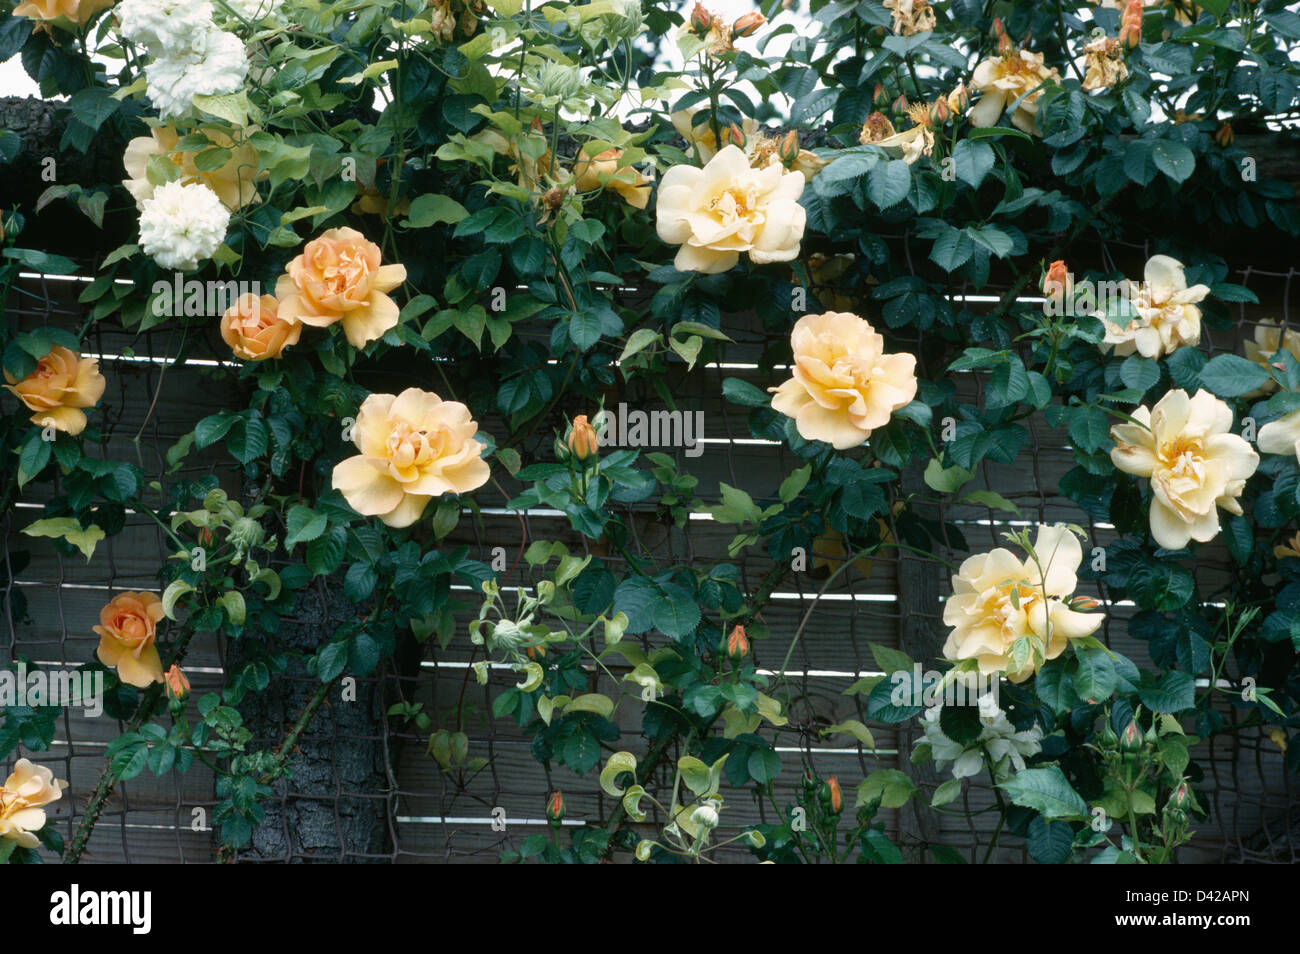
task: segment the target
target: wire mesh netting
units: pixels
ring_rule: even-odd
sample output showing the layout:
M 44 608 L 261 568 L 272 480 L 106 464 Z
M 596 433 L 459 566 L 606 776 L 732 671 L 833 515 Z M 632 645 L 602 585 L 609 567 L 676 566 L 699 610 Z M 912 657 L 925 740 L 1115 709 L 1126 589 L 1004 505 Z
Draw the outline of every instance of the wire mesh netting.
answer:
M 408 642 L 378 675 L 331 697 L 304 732 L 290 761 L 293 775 L 276 783 L 265 823 L 236 861 L 491 861 L 544 828 L 547 793 L 564 790 L 568 825 L 601 824 L 616 807 L 595 781 L 537 761 L 529 735 L 492 713 L 493 698 L 519 678 L 507 668 L 492 669 L 485 687 L 472 674 L 478 657 L 461 627 L 448 644 Z M 771 799 L 743 791 L 728 791 L 723 829 L 778 821 L 792 800 L 800 754 L 822 775 L 837 775 L 846 792 L 877 767 L 901 768 L 928 790 L 944 777 L 909 762 L 915 727 L 871 724 L 863 696 L 844 693 L 857 679 L 879 672 L 870 644 L 934 651 L 948 575 L 939 563 L 890 549 L 830 577 L 847 555 L 842 540 L 820 539 L 803 569 L 780 579 L 762 613 L 754 652 L 760 670 L 786 675 L 773 694 L 789 705 L 789 724 L 775 731 L 785 766 Z M 8 660 L 23 658 L 48 668 L 71 668 L 94 658 L 98 610 L 115 592 L 159 589 L 158 570 L 175 552 L 150 514 L 127 513 L 123 532 L 102 542 L 90 563 L 20 533 L 58 490 L 31 485 L 5 517 L 3 646 Z M 127 333 L 109 320 L 89 326 L 86 353 L 96 355 L 109 382 L 96 456 L 131 460 L 164 485 L 214 474 L 231 494 L 241 491 L 239 474 L 217 455 L 192 454 L 179 472 L 167 473 L 166 450 L 201 418 L 223 407 L 242 407 L 239 388 L 218 340 L 182 340 L 173 332 Z M 1229 726 L 1201 757 L 1210 816 L 1181 856 L 1188 861 L 1295 862 L 1298 802 L 1279 747 L 1257 727 L 1241 729 L 1236 709 L 1223 705 Z M 700 457 L 667 447 L 706 504 L 715 502 L 721 481 L 771 501 L 782 479 L 802 463 L 781 444 L 751 438 L 744 409 L 720 400 L 722 378 L 739 376 L 764 388 L 785 370 L 763 367 L 788 339 L 747 319 L 721 361 L 671 381 L 671 392 L 681 406 L 705 411 L 706 437 Z M 116 786 L 90 842 L 88 862 L 210 862 L 219 858 L 211 824 L 215 778 L 210 768 L 198 761 L 186 774 L 144 775 Z M 981 463 L 976 486 L 994 490 L 1018 506 L 1019 514 L 967 504 L 933 503 L 931 516 L 960 528 L 966 549 L 950 539 L 938 555 L 950 561 L 1002 544 L 1008 527 L 1066 520 L 1083 524 L 1095 546 L 1115 539 L 1114 528 L 1088 519 L 1058 488 L 1073 463 L 1065 432 L 1030 417 L 1030 443 L 1014 465 Z M 592 553 L 618 574 L 624 558 L 574 534 L 560 513 L 506 511 L 504 498 L 483 493 L 479 515 L 466 513 L 450 540 L 486 562 L 506 556 L 505 591 L 535 582 L 520 554 L 529 541 L 555 538 Z M 628 514 L 632 553 L 668 565 L 736 564 L 744 591 L 757 591 L 776 563 L 760 546 L 727 556 L 734 530 L 698 510 L 680 527 L 659 512 L 633 508 Z M 105 765 L 105 748 L 124 728 L 118 720 L 67 709 L 59 716 L 46 749 L 32 739 L 21 751 L 71 784 L 50 814 L 69 836 Z M 992 835 L 991 789 L 973 779 L 958 802 L 970 815 L 888 810 L 889 830 L 907 849 L 949 843 L 979 861 Z M 1238 306 L 1237 327 L 1207 334 L 1203 349 L 1236 352 L 1264 318 L 1287 325 L 1295 272 L 1242 267 L 1228 277 L 1254 290 L 1262 304 Z M 14 292 L 7 315 L 13 329 L 52 324 L 80 331 L 85 321 L 77 281 L 30 276 Z M 319 683 L 292 667 L 266 695 L 241 707 L 256 749 L 277 747 Z M 356 611 L 335 586 L 319 581 L 273 639 L 306 652 L 326 639 Z M 196 699 L 219 686 L 249 650 L 207 633 L 192 642 L 186 664 Z M 1146 666 L 1149 653 L 1126 629 L 1134 608 L 1111 598 L 1103 584 L 1081 586 L 1108 606 L 1105 642 Z M 480 771 L 443 770 L 429 751 L 431 731 L 464 731 L 471 755 L 488 760 Z M 624 697 L 615 717 L 631 745 L 646 705 L 611 673 L 592 670 L 590 690 Z M 1194 569 L 1202 599 L 1213 599 L 1234 571 L 1227 550 L 1219 542 L 1201 548 Z M 872 725 L 874 752 L 819 730 L 855 718 Z M 951 297 L 976 312 L 1005 288 L 952 288 Z M 433 727 L 423 732 L 389 710 L 400 703 L 421 704 Z M 648 407 L 659 398 L 639 385 L 612 399 Z M 1102 263 L 1149 250 L 1113 244 L 1095 250 Z M 548 432 L 520 450 L 542 460 L 554 436 Z M 466 585 L 454 594 L 472 617 L 477 597 Z M 998 860 L 1025 860 L 1022 848 L 1002 845 Z M 970 374 L 962 383 L 978 399 L 984 382 Z M 919 336 L 893 345 L 921 350 Z M 652 815 L 642 827 L 648 835 L 662 820 Z M 919 372 L 934 379 L 944 370 L 933 366 Z

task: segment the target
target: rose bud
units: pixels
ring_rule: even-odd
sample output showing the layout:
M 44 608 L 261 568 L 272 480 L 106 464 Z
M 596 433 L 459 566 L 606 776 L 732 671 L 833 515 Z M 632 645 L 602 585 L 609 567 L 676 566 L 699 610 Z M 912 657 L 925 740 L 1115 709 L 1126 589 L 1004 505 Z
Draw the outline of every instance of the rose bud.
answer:
M 724 145 L 730 144 L 734 144 L 743 149 L 746 145 L 747 139 L 742 129 L 737 124 L 733 123 L 721 130 L 721 138 Z
M 558 825 L 563 819 L 565 815 L 565 804 L 561 791 L 554 791 L 547 802 L 546 813 L 548 818 L 553 824 Z
M 778 154 L 784 166 L 790 168 L 798 158 L 800 152 L 797 132 L 790 130 L 782 139 L 778 150 Z
M 970 95 L 964 83 L 959 83 L 957 87 L 952 90 L 947 97 L 947 101 L 949 108 L 954 115 L 959 116 L 963 115 L 969 107 L 970 101 Z
M 886 105 L 889 101 L 889 96 L 881 83 L 876 83 L 873 92 L 873 104 L 878 108 Z
M 1167 808 L 1185 811 L 1191 807 L 1191 794 L 1187 783 L 1184 779 L 1177 787 L 1171 795 L 1167 804 Z
M 1050 263 L 1043 285 L 1043 291 L 1046 297 L 1059 300 L 1064 294 L 1067 281 L 1067 268 L 1064 260 L 1057 260 Z
M 843 796 L 836 776 L 830 776 L 821 787 L 820 798 L 822 806 L 834 814 L 839 814 L 843 807 Z
M 1087 596 L 1078 596 L 1071 600 L 1069 605 L 1072 610 L 1083 612 L 1088 612 L 1096 609 L 1101 605 L 1099 601 Z
M 566 440 L 566 446 L 580 462 L 598 454 L 598 440 L 596 432 L 589 422 L 586 414 L 575 417 Z
M 749 37 L 758 32 L 766 22 L 766 18 L 759 12 L 751 12 L 740 17 L 732 24 L 732 32 L 734 37 Z
M 726 640 L 726 648 L 727 654 L 734 662 L 738 663 L 749 653 L 750 645 L 745 628 L 741 625 L 736 625 Z
M 1119 40 L 1127 49 L 1137 47 L 1141 42 L 1142 23 L 1144 8 L 1143 0 L 1129 0 L 1123 11 L 1119 32 Z
M 946 123 L 952 114 L 945 98 L 939 98 L 930 106 L 929 113 L 931 123 L 935 125 L 940 125 Z
M 894 101 L 891 107 L 892 111 L 897 115 L 901 115 L 907 113 L 909 107 L 909 103 L 905 95 L 900 94 Z
M 712 24 L 712 18 L 708 11 L 704 8 L 701 3 L 697 2 L 692 11 L 689 21 L 689 26 L 692 32 L 701 37 L 708 33 Z
M 817 783 L 815 777 L 810 769 L 805 769 L 801 781 L 802 786 L 805 794 L 810 795 L 817 789 Z
M 164 675 L 167 695 L 178 702 L 183 702 L 189 697 L 191 688 L 189 680 L 178 666 L 172 665 Z
M 1124 730 L 1120 738 L 1121 748 L 1129 752 L 1135 752 L 1141 749 L 1144 741 L 1143 734 L 1137 721 L 1133 719 Z

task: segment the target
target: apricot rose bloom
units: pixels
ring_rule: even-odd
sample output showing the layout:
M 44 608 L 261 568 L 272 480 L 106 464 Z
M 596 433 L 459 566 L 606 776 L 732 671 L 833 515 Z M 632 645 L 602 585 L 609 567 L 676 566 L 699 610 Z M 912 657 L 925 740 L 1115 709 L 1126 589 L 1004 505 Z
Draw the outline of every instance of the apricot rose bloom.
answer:
M 1036 121 L 1038 103 L 1042 94 L 1041 84 L 1045 82 L 1061 82 L 1057 69 L 1044 67 L 1043 54 L 1022 50 L 1009 52 L 982 61 L 975 69 L 971 84 L 972 92 L 982 93 L 982 97 L 970 110 L 968 117 L 974 127 L 990 127 L 996 124 L 1006 109 L 1014 104 L 1012 122 L 1014 126 L 1031 135 L 1043 135 Z
M 380 248 L 353 229 L 345 227 L 331 229 L 307 243 L 302 253 L 293 259 L 277 283 L 274 296 L 279 300 L 278 315 L 281 320 L 297 321 L 316 327 L 326 327 L 342 321 L 347 340 L 356 348 L 364 347 L 398 324 L 399 308 L 387 294 L 406 280 L 406 269 L 400 264 L 382 265 Z
M 194 160 L 201 150 L 173 152 L 179 140 L 179 134 L 172 124 L 152 127 L 149 136 L 135 138 L 129 141 L 123 156 L 123 165 L 129 178 L 122 182 L 135 199 L 138 209 L 143 209 L 145 201 L 152 197 L 156 187 L 147 177 L 148 162 L 155 156 L 167 156 L 180 172 L 179 179 L 183 184 L 202 184 L 209 187 L 227 208 L 234 210 L 259 201 L 255 182 L 259 178 L 257 150 L 246 140 L 248 135 L 258 131 L 258 127 L 249 127 L 243 131 L 244 138 L 236 143 L 226 131 L 214 128 L 202 130 L 214 147 L 229 150 L 230 158 L 215 170 L 199 171 Z
M 298 343 L 302 327 L 300 323 L 283 320 L 278 314 L 278 301 L 271 295 L 258 296 L 247 293 L 240 296 L 221 318 L 220 329 L 223 339 L 237 357 L 251 361 L 259 361 L 280 357 L 285 348 Z
M 841 450 L 863 444 L 872 431 L 887 424 L 893 411 L 910 403 L 916 395 L 915 357 L 909 353 L 885 354 L 883 337 L 864 319 L 852 313 L 829 312 L 821 315 L 806 315 L 796 323 L 791 336 L 794 364 L 793 378 L 773 390 L 772 408 L 794 419 L 800 435 L 808 440 L 822 440 Z
M 342 493 L 354 510 L 366 516 L 378 516 L 385 525 L 401 528 L 417 522 L 431 498 L 449 493 L 463 494 L 482 486 L 489 477 L 489 465 L 480 456 L 485 446 L 473 438 L 479 428 L 464 404 L 443 400 L 435 394 L 411 387 L 398 395 L 372 394 L 361 404 L 352 435 L 360 453 L 335 465 L 331 485 Z
M 52 424 L 55 429 L 75 436 L 81 434 L 88 422 L 84 409 L 92 407 L 103 397 L 107 380 L 99 373 L 97 359 L 82 356 L 65 347 L 55 346 L 38 363 L 35 370 L 20 381 L 5 371 L 6 388 L 34 412 L 29 420 L 41 426 Z
M 797 257 L 806 222 L 806 211 L 797 203 L 806 183 L 802 174 L 785 170 L 778 162 L 759 169 L 752 168 L 744 150 L 729 144 L 710 159 L 703 169 L 685 165 L 671 167 L 660 182 L 656 214 L 658 237 L 667 244 L 681 245 L 673 264 L 678 270 L 720 274 L 734 267 L 743 251 L 757 264 L 789 261 Z
M 1130 282 L 1129 304 L 1136 316 L 1122 326 L 1102 316 L 1105 332 L 1103 347 L 1113 348 L 1115 355 L 1123 356 L 1138 353 L 1145 357 L 1155 358 L 1172 353 L 1182 347 L 1198 345 L 1201 334 L 1201 314 L 1197 304 L 1209 294 L 1209 288 L 1201 283 L 1188 288 L 1182 262 L 1165 255 L 1156 255 L 1149 259 L 1144 268 L 1143 283 Z
M 1011 682 L 1021 683 L 1036 671 L 1041 661 L 1057 658 L 1068 646 L 1068 640 L 1093 634 L 1103 623 L 1103 614 L 1084 613 L 1070 607 L 1083 554 L 1079 539 L 1067 527 L 1039 525 L 1033 547 L 1037 562 L 1031 556 L 1023 559 L 1003 547 L 967 558 L 952 578 L 953 594 L 944 604 L 944 623 L 953 628 L 942 651 L 951 660 L 976 659 L 981 674 L 1005 673 Z M 1033 636 L 1024 646 L 1030 650 L 1018 665 L 1015 659 L 1017 641 Z M 1036 641 L 1042 658 L 1033 651 Z
M 101 637 L 96 656 L 105 666 L 116 669 L 121 682 L 140 688 L 164 681 L 164 675 L 156 643 L 157 625 L 165 615 L 161 601 L 157 595 L 147 592 L 126 592 L 113 598 L 100 612 L 100 624 L 92 628 Z
M 12 10 L 13 16 L 20 16 L 39 21 L 50 21 L 67 28 L 86 26 L 94 14 L 113 5 L 114 0 L 25 0 Z
M 60 799 L 67 783 L 54 779 L 52 771 L 25 758 L 17 759 L 12 773 L 0 788 L 0 837 L 16 841 L 20 847 L 31 849 L 39 847 L 40 842 L 34 833 L 41 830 L 46 824 L 45 806 Z
M 1243 511 L 1238 500 L 1246 481 L 1258 468 L 1259 456 L 1246 440 L 1230 431 L 1234 419 L 1230 406 L 1202 389 L 1190 398 L 1185 390 L 1172 390 L 1150 409 L 1141 405 L 1131 415 L 1137 423 L 1122 423 L 1110 428 L 1116 446 L 1110 454 L 1118 469 L 1150 480 L 1153 495 L 1149 515 L 1151 534 L 1160 546 L 1172 550 L 1186 546 L 1191 539 L 1206 543 L 1220 532 L 1219 507 L 1239 516 Z M 1259 434 L 1262 449 L 1264 433 Z
M 604 188 L 617 192 L 632 208 L 643 210 L 647 206 L 651 190 L 651 180 L 629 165 L 622 163 L 623 149 L 612 148 L 590 157 L 584 148 L 580 152 L 574 165 L 575 185 L 579 191 L 586 192 Z

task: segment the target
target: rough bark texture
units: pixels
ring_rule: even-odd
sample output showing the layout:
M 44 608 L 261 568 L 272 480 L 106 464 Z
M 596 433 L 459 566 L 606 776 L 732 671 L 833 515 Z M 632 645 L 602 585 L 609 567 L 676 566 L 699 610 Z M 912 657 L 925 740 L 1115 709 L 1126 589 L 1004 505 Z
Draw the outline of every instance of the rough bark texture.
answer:
M 265 820 L 254 832 L 251 845 L 239 854 L 239 861 L 357 863 L 387 861 L 391 850 L 388 817 L 390 785 L 386 770 L 383 699 L 376 682 L 357 680 L 354 701 L 344 701 L 345 684 L 333 688 L 286 763 L 292 774 L 274 784 L 275 796 L 268 801 Z M 239 708 L 257 746 L 270 749 L 279 745 L 320 685 L 296 662 L 263 692 L 248 694 Z M 342 621 L 354 618 L 358 608 L 344 597 L 340 577 L 303 592 L 296 615 L 284 621 L 276 638 L 285 648 L 309 655 L 332 636 Z M 237 643 L 228 654 L 227 667 L 237 666 L 245 656 Z

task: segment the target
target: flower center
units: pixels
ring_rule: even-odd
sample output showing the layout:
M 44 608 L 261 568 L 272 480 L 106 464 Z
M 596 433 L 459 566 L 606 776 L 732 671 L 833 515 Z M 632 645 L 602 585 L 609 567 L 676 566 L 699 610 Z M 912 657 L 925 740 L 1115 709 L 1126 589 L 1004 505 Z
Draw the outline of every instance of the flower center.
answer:
M 1205 462 L 1200 441 L 1193 438 L 1181 437 L 1162 448 L 1161 457 L 1171 477 L 1178 478 L 1188 478 L 1200 484 L 1205 476 Z

